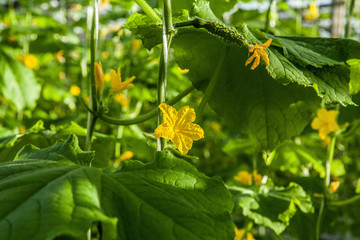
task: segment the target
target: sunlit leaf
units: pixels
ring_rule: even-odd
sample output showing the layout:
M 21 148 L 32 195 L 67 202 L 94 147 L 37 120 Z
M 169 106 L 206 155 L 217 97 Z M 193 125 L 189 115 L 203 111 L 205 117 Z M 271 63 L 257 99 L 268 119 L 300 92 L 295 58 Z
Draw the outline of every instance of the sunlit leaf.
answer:
M 236 197 L 244 215 L 254 220 L 257 224 L 266 226 L 272 229 L 277 234 L 282 233 L 290 223 L 291 220 L 298 210 L 304 213 L 311 213 L 313 210 L 311 199 L 302 188 L 301 186 L 295 183 L 290 183 L 288 187 L 282 187 L 268 188 L 264 186 L 261 192 L 257 193 L 247 190 L 242 193 L 236 195 Z

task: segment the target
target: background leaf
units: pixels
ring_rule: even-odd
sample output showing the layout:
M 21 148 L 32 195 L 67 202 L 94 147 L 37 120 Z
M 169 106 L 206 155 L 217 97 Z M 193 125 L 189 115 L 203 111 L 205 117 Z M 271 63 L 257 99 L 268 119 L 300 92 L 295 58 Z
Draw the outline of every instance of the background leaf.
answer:
M 32 109 L 36 106 L 36 101 L 40 95 L 40 84 L 36 80 L 34 75 L 32 71 L 26 67 L 12 56 L 11 50 L 7 48 L 1 47 L 0 50 L 0 92 L 5 98 L 14 103 L 18 111 L 22 110 L 26 108 Z
M 309 213 L 313 212 L 312 202 L 310 198 L 302 188 L 301 186 L 295 183 L 290 183 L 288 187 L 276 187 L 272 189 L 262 185 L 262 188 L 259 194 L 248 190 L 241 194 L 236 195 L 236 197 L 244 215 L 254 220 L 257 224 L 266 226 L 272 229 L 277 235 L 283 232 L 289 224 L 291 219 L 296 213 L 299 210 L 304 213 Z

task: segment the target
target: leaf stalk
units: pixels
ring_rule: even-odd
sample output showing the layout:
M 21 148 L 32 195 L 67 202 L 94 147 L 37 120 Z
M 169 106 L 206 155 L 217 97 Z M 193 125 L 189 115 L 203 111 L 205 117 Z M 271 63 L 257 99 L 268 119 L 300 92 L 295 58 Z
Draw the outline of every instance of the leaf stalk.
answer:
M 145 13 L 147 15 L 155 22 L 157 23 L 162 21 L 161 20 L 161 19 L 156 13 L 148 4 L 145 0 L 135 0 L 135 1 L 141 8 Z

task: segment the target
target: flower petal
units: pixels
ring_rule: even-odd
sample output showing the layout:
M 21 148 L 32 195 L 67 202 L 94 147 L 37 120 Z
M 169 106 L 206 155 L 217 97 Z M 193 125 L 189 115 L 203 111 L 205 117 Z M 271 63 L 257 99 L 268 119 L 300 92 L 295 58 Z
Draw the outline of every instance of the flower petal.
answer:
M 177 119 L 175 123 L 176 126 L 181 125 L 185 125 L 183 124 L 194 122 L 196 118 L 196 115 L 194 109 L 189 107 L 190 106 L 184 106 L 179 110 L 177 115 Z
M 169 126 L 174 126 L 177 118 L 177 110 L 171 106 L 165 103 L 161 103 L 159 106 L 159 108 L 162 112 L 163 113 L 163 117 L 164 123 L 165 123 Z
M 259 55 L 263 58 L 267 65 L 268 66 L 270 66 L 270 64 L 268 56 L 266 52 L 262 50 L 263 51 L 259 51 Z
M 314 118 L 312 122 L 311 123 L 311 127 L 315 130 L 317 130 L 321 128 L 324 124 L 325 123 L 318 118 Z
M 190 150 L 192 146 L 193 140 L 185 135 L 181 134 L 175 134 L 174 138 L 172 139 L 171 140 L 182 154 L 187 154 L 189 150 Z
M 204 132 L 202 128 L 198 125 L 196 124 L 190 123 L 188 124 L 180 126 L 177 126 L 176 133 L 177 134 L 181 134 L 186 136 L 192 139 L 193 140 L 198 140 L 204 138 Z
M 251 70 L 253 70 L 259 65 L 260 61 L 260 57 L 261 56 L 257 55 L 251 68 Z
M 154 136 L 157 138 L 161 137 L 166 139 L 170 140 L 174 138 L 175 134 L 174 130 L 172 126 L 168 126 L 167 124 L 163 123 L 160 125 L 155 129 Z
M 269 47 L 272 41 L 272 39 L 268 39 L 268 41 L 263 44 L 262 45 L 263 49 L 265 49 Z
M 246 66 L 251 63 L 254 58 L 258 55 L 255 51 L 253 54 L 253 55 L 248 58 L 245 64 L 245 66 Z

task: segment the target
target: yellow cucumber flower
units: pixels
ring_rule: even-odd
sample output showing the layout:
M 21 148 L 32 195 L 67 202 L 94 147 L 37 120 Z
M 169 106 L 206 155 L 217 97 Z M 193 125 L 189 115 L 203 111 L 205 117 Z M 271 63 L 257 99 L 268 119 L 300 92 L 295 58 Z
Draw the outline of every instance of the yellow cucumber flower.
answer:
M 235 177 L 234 175 L 234 180 L 235 180 L 245 185 L 252 185 L 254 180 L 255 185 L 259 185 L 260 184 L 262 180 L 262 176 L 256 172 L 258 171 L 256 170 L 251 174 L 246 171 L 239 171 Z
M 95 70 L 95 75 L 96 87 L 99 94 L 104 85 L 104 74 L 102 68 L 101 62 L 97 63 L 95 61 L 95 65 L 94 72 Z
M 76 85 L 72 85 L 70 88 L 70 93 L 74 96 L 79 96 L 81 92 L 81 91 L 80 87 Z
M 132 158 L 134 155 L 132 151 L 127 151 L 123 153 L 122 153 L 119 158 L 121 162 L 122 161 L 127 160 Z
M 133 76 L 129 79 L 123 82 L 122 81 L 121 76 L 120 67 L 119 67 L 116 72 L 115 70 L 111 69 L 112 85 L 113 92 L 116 93 L 126 90 L 126 89 L 134 87 L 134 86 L 132 83 L 132 82 L 135 78 L 135 76 Z
M 317 5 L 313 2 L 311 2 L 309 8 L 304 15 L 305 20 L 312 21 L 313 21 L 319 18 L 320 15 L 319 12 Z
M 18 58 L 19 60 L 23 62 L 26 67 L 30 69 L 39 69 L 39 65 L 38 60 L 33 54 L 27 54 L 25 55 L 20 55 Z
M 340 181 L 334 181 L 330 183 L 329 190 L 330 193 L 334 193 L 339 187 L 340 185 Z
M 64 54 L 64 50 L 60 50 L 54 54 L 54 57 L 58 62 L 63 63 L 65 62 Z
M 272 39 L 269 39 L 268 41 L 263 44 L 256 44 L 249 49 L 249 53 L 252 53 L 253 51 L 253 55 L 248 58 L 245 64 L 245 66 L 249 65 L 255 57 L 255 59 L 253 65 L 251 66 L 251 70 L 253 70 L 259 65 L 260 61 L 260 57 L 262 57 L 268 66 L 270 65 L 269 59 L 265 49 L 269 47 L 272 41 Z
M 182 154 L 187 154 L 191 148 L 194 140 L 198 140 L 204 137 L 204 130 L 198 125 L 191 122 L 195 122 L 196 115 L 194 109 L 187 106 L 182 107 L 178 113 L 176 109 L 165 103 L 161 103 L 159 107 L 163 114 L 163 118 L 164 122 L 155 129 L 154 136 L 158 138 L 162 137 L 166 139 L 171 140 L 178 149 Z
M 249 232 L 246 233 L 246 238 L 243 238 L 243 236 L 245 233 L 245 229 L 238 229 L 235 225 L 235 236 L 234 240 L 242 240 L 240 239 L 249 240 L 255 240 L 255 239 L 251 233 Z
M 322 108 L 317 111 L 317 117 L 312 120 L 311 126 L 314 130 L 318 130 L 319 131 L 319 135 L 322 140 L 325 140 L 327 136 L 331 133 L 338 131 L 340 128 L 336 120 L 337 115 L 339 114 L 339 110 L 329 110 L 329 111 L 324 108 Z
M 252 175 L 246 171 L 239 171 L 235 177 L 234 175 L 234 179 L 239 182 L 246 185 L 252 185 Z

